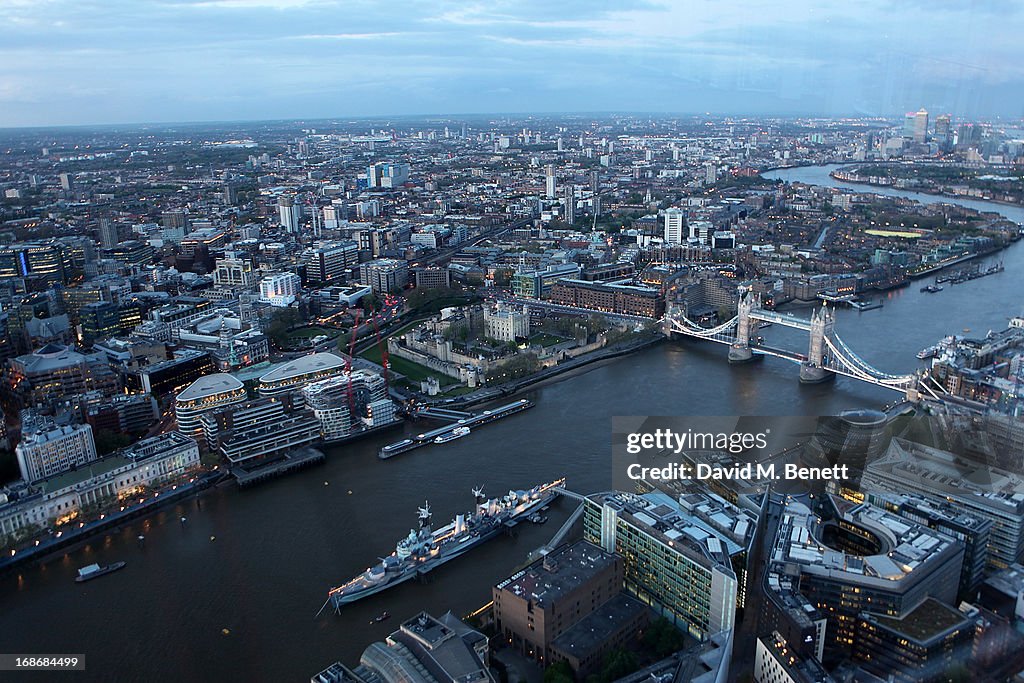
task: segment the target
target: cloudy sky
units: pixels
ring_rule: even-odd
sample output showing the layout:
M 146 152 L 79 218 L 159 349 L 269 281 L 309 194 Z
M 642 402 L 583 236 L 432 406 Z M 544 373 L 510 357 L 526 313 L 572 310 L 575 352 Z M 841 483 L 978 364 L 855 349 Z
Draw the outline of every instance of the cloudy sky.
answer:
M 412 114 L 578 111 L 640 111 L 735 114 L 890 115 L 921 107 L 963 116 L 1024 116 L 1024 2 L 1013 0 L 489 0 L 485 2 L 427 0 L 0 0 L 0 126 L 331 117 Z

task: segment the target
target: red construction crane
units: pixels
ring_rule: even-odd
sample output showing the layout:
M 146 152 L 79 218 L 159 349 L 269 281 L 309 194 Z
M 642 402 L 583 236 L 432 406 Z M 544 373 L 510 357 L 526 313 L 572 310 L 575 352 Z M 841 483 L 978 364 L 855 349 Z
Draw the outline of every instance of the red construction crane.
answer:
M 354 348 L 358 334 L 359 324 L 359 320 L 361 309 L 357 308 L 354 315 L 354 321 L 351 329 L 348 356 L 346 362 L 346 371 L 348 376 L 347 395 L 350 417 L 354 408 L 352 389 L 352 363 Z
M 381 364 L 383 368 L 383 376 L 386 387 L 388 383 L 388 368 L 389 364 L 388 355 L 386 347 L 382 345 L 379 326 L 377 320 L 378 316 L 374 316 L 371 320 L 372 320 L 376 336 L 377 345 L 381 355 Z

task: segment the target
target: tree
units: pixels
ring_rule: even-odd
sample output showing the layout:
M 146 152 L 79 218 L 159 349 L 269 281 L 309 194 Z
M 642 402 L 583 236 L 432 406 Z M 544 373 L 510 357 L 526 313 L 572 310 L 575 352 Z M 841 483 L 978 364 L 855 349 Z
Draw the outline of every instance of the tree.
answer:
M 574 679 L 572 669 L 566 661 L 560 661 L 551 665 L 545 670 L 543 679 L 545 683 L 573 683 Z
M 301 322 L 301 316 L 296 308 L 289 307 L 277 309 L 272 315 L 271 320 L 267 328 L 267 335 L 279 346 L 284 346 L 287 340 L 287 335 L 290 330 Z
M 337 346 L 338 350 L 346 354 L 348 353 L 351 339 L 353 333 L 351 330 L 350 332 L 342 333 L 337 339 Z
M 601 680 L 606 682 L 615 681 L 628 675 L 637 670 L 638 664 L 635 654 L 629 651 L 620 648 L 610 652 L 605 658 L 604 663 L 600 676 Z
M 371 314 L 380 308 L 381 304 L 381 298 L 372 292 L 360 298 L 360 305 L 366 314 Z
M 644 634 L 643 639 L 644 646 L 651 650 L 659 659 L 666 657 L 683 648 L 686 644 L 686 636 L 680 631 L 667 619 L 661 617 L 650 624 Z

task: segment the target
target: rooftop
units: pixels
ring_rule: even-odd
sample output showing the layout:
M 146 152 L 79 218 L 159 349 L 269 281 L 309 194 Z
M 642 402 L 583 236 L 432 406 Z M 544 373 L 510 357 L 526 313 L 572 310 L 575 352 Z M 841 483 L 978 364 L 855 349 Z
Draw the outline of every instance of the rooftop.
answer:
M 723 530 L 716 530 L 710 522 L 699 518 L 693 512 L 692 501 L 687 500 L 685 505 L 668 494 L 658 491 L 653 491 L 642 495 L 620 492 L 595 494 L 589 497 L 593 501 L 618 509 L 621 516 L 635 526 L 647 529 L 664 544 L 700 555 L 704 560 L 714 563 L 731 572 L 730 557 L 743 551 L 744 547 L 732 540 L 734 524 L 742 527 L 746 515 L 737 508 L 728 509 L 721 507 L 711 510 L 712 506 L 708 505 L 709 520 L 717 517 Z M 727 534 L 723 528 L 731 529 Z M 742 529 L 744 537 L 748 532 Z
M 306 375 L 334 369 L 341 369 L 345 367 L 346 361 L 333 353 L 323 352 L 300 357 L 287 363 L 276 367 L 259 378 L 260 383 L 273 383 L 300 378 Z
M 523 599 L 532 601 L 541 606 L 551 603 L 570 593 L 619 561 L 616 556 L 586 541 L 579 541 L 571 545 L 554 551 L 543 559 L 537 561 L 498 584 L 496 588 L 510 592 Z
M 779 564 L 792 563 L 800 566 L 803 571 L 836 577 L 843 576 L 848 580 L 891 587 L 913 575 L 918 568 L 933 562 L 942 562 L 957 545 L 956 541 L 941 533 L 866 503 L 856 504 L 830 496 L 838 518 L 848 525 L 859 527 L 875 537 L 881 546 L 877 554 L 861 555 L 829 547 L 819 539 L 827 525 L 802 503 L 791 499 L 785 505 L 772 552 L 772 561 Z
M 636 599 L 623 593 L 619 593 L 565 631 L 552 641 L 552 647 L 566 654 L 572 653 L 581 659 L 585 659 L 602 647 L 606 640 L 624 625 L 631 622 L 641 613 L 647 611 L 648 607 Z
M 964 613 L 933 598 L 928 598 L 901 618 L 874 614 L 865 614 L 866 618 L 891 631 L 908 639 L 924 644 L 946 634 L 957 627 L 966 627 L 970 619 Z
M 217 373 L 200 377 L 175 397 L 177 402 L 198 400 L 224 393 L 236 391 L 245 388 L 243 384 L 231 375 L 224 373 Z

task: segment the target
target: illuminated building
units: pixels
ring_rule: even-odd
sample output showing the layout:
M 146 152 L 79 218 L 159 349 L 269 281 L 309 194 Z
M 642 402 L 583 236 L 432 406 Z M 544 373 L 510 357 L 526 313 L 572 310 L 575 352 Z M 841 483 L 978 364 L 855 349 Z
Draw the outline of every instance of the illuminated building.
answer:
M 147 489 L 171 483 L 193 471 L 199 466 L 199 449 L 195 440 L 170 432 L 140 441 L 125 449 L 82 465 L 75 470 L 52 476 L 29 485 L 16 485 L 0 491 L 0 538 L 71 520 L 78 516 L 84 507 L 115 504 L 118 500 L 135 503 L 134 497 L 146 495 Z
M 385 294 L 402 289 L 408 284 L 409 276 L 408 264 L 405 260 L 393 259 L 377 259 L 360 264 L 360 282 L 371 287 L 373 292 Z
M 665 311 L 665 298 L 659 290 L 642 286 L 593 282 L 569 278 L 556 281 L 551 288 L 549 299 L 552 303 L 616 314 L 637 316 L 655 319 L 661 318 Z
M 732 556 L 745 555 L 746 550 L 685 512 L 676 500 L 660 491 L 641 495 L 620 492 L 593 494 L 585 500 L 583 538 L 623 557 L 625 570 L 625 585 L 628 591 L 696 638 L 703 640 L 733 628 L 738 598 L 739 582 L 732 563 Z
M 95 388 L 89 358 L 67 347 L 56 344 L 48 344 L 32 353 L 10 359 L 10 379 L 12 390 L 27 404 L 34 405 L 62 399 L 71 396 L 82 394 L 91 389 Z
M 175 413 L 178 433 L 198 439 L 202 434 L 201 416 L 205 413 L 226 405 L 243 402 L 247 397 L 244 386 L 240 381 L 228 374 L 217 373 L 201 377 L 175 396 Z
M 858 621 L 853 658 L 864 670 L 893 683 L 936 683 L 949 680 L 949 672 L 957 665 L 970 661 L 977 620 L 950 606 L 929 597 L 904 615 L 892 616 L 862 612 Z
M 275 368 L 260 377 L 258 389 L 260 396 L 267 397 L 282 396 L 298 390 L 307 384 L 345 373 L 347 364 L 344 359 L 333 353 L 323 352 L 299 357 Z
M 24 430 L 16 449 L 16 454 L 22 477 L 27 481 L 31 482 L 65 472 L 92 461 L 97 457 L 92 429 L 89 424 L 73 425 L 58 425 L 47 419 L 41 419 Z
M 824 650 L 840 654 L 849 654 L 855 642 L 858 615 L 865 611 L 892 617 L 904 616 L 929 596 L 948 603 L 956 597 L 964 551 L 963 545 L 951 537 L 865 503 L 857 504 L 832 496 L 826 496 L 822 518 L 800 502 L 787 496 L 781 503 L 774 504 L 780 519 L 764 576 L 764 586 L 771 599 L 764 601 L 763 610 L 785 609 L 786 604 L 807 605 L 827 619 L 827 628 L 816 628 L 812 637 L 815 656 L 820 659 Z
M 70 278 L 71 265 L 69 256 L 57 241 L 49 241 L 26 242 L 0 246 L 0 279 L 9 277 L 20 278 L 37 278 L 48 284 L 66 284 Z
M 79 310 L 82 338 L 83 344 L 90 345 L 96 341 L 130 333 L 137 326 L 142 323 L 142 313 L 139 305 L 133 303 L 120 305 L 110 302 L 97 302 L 84 305 Z
M 862 484 L 865 490 L 921 495 L 930 501 L 951 503 L 974 515 L 992 521 L 986 560 L 990 569 L 1001 569 L 1020 561 L 1024 554 L 1024 478 L 1016 473 L 966 460 L 948 452 L 897 438 L 892 440 L 884 457 L 868 464 L 863 475 Z
M 181 349 L 174 352 L 174 358 L 140 368 L 137 375 L 137 381 L 134 388 L 159 396 L 186 386 L 200 378 L 214 371 L 213 360 L 208 352 L 190 349 Z
M 301 258 L 306 267 L 306 277 L 309 283 L 320 285 L 327 285 L 340 281 L 345 277 L 348 270 L 358 265 L 359 261 L 358 246 L 354 241 L 341 241 L 320 243 L 303 251 Z

